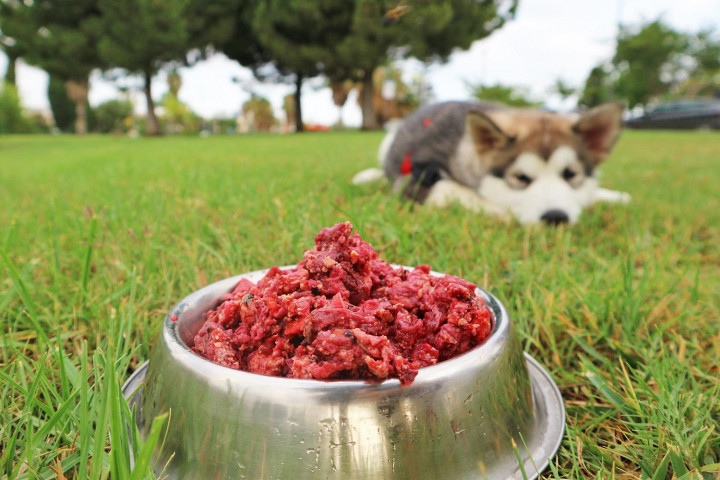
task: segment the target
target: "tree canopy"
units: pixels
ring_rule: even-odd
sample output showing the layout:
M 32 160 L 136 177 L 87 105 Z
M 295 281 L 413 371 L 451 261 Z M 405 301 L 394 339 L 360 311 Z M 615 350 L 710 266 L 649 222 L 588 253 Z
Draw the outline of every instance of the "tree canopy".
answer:
M 654 97 L 668 90 L 670 86 L 676 79 L 674 75 L 678 68 L 678 64 L 673 62 L 687 47 L 686 37 L 670 28 L 659 19 L 643 26 L 638 30 L 626 27 L 621 27 L 617 42 L 617 47 L 615 55 L 612 61 L 618 73 L 614 88 L 616 95 L 626 100 L 630 109 L 638 105 L 645 105 Z
M 325 75 L 331 84 L 361 84 L 360 95 L 364 128 L 379 127 L 373 107 L 374 97 L 373 74 L 379 67 L 390 64 L 392 60 L 413 56 L 425 62 L 445 61 L 455 49 L 468 49 L 473 41 L 484 38 L 514 16 L 518 0 L 416 0 L 407 5 L 381 0 L 166 0 L 4 0 L 0 0 L 0 46 L 12 60 L 21 56 L 44 69 L 55 78 L 66 81 L 68 95 L 76 105 L 78 120 L 84 118 L 89 76 L 94 69 L 108 70 L 117 69 L 143 76 L 148 109 L 148 134 L 159 133 L 151 90 L 152 77 L 160 70 L 179 63 L 190 64 L 218 50 L 253 70 L 257 77 L 295 83 L 294 109 L 297 129 L 302 130 L 301 94 L 303 82 L 310 77 Z
M 597 106 L 610 100 L 611 96 L 610 91 L 610 79 L 605 70 L 604 65 L 598 65 L 592 69 L 585 83 L 582 93 L 578 102 L 578 105 L 590 108 Z
M 152 136 L 160 133 L 154 110 L 154 103 L 151 91 L 152 76 L 168 62 L 183 60 L 188 46 L 188 21 L 185 11 L 189 0 L 165 0 L 161 2 L 153 0 L 98 0 L 103 14 L 103 33 L 99 46 L 102 57 L 112 65 L 143 76 L 148 115 L 147 133 Z
M 587 108 L 613 99 L 622 100 L 631 108 L 647 106 L 662 99 L 695 98 L 701 96 L 720 96 L 720 37 L 714 29 L 706 29 L 694 34 L 675 30 L 661 20 L 661 18 L 639 26 L 622 26 L 618 34 L 616 51 L 612 59 L 593 68 L 587 78 L 578 104 Z
M 505 105 L 517 107 L 535 107 L 540 105 L 540 102 L 535 102 L 528 98 L 527 92 L 522 88 L 497 84 L 488 86 L 480 85 L 469 85 L 471 92 L 471 96 L 477 100 L 504 104 Z
M 260 77 L 294 81 L 296 85 L 295 116 L 298 130 L 302 130 L 302 114 L 299 101 L 303 79 L 321 74 L 326 75 L 332 84 L 348 81 L 361 82 L 360 99 L 363 116 L 363 127 L 370 129 L 379 127 L 373 106 L 374 93 L 373 72 L 393 59 L 412 56 L 427 62 L 445 61 L 454 50 L 467 48 L 476 40 L 484 38 L 514 16 L 518 0 L 452 0 L 441 3 L 430 0 L 417 0 L 410 6 L 401 7 L 385 0 L 321 0 L 314 2 L 299 0 L 252 0 L 237 8 L 235 32 L 245 34 L 236 44 L 228 43 L 222 48 L 225 53 L 257 71 Z
M 335 47 L 348 32 L 352 10 L 348 9 L 346 0 L 321 0 L 314 2 L 308 2 L 304 0 L 259 0 L 252 25 L 258 39 L 270 56 L 276 78 L 283 79 L 293 78 L 296 88 L 295 122 L 297 131 L 303 131 L 302 113 L 300 99 L 303 79 L 316 76 L 324 71 L 324 67 L 335 54 Z
M 100 55 L 97 46 L 102 30 L 101 14 L 97 0 L 36 0 L 32 2 L 13 2 L 6 0 L 2 2 L 2 26 L 4 34 L 13 39 L 14 46 L 27 62 L 36 65 L 66 83 L 68 97 L 76 104 L 76 115 L 75 132 L 81 134 L 87 132 L 86 109 L 90 73 L 97 68 L 102 68 L 106 65 Z
M 518 4 L 517 0 L 450 0 L 442 3 L 432 0 L 415 0 L 413 4 L 413 10 L 407 14 L 407 21 L 402 30 L 401 43 L 397 46 L 406 46 L 405 55 L 425 61 L 446 61 L 455 50 L 467 50 L 474 41 L 484 38 L 503 26 L 505 22 L 513 18 Z
M 187 40 L 186 50 L 190 51 L 195 50 L 200 54 L 193 58 L 187 58 L 187 63 L 192 63 L 192 60 L 204 58 L 208 55 L 221 50 L 224 44 L 232 40 L 235 29 L 235 16 L 241 5 L 246 2 L 242 0 L 188 0 L 185 9 Z
M 394 58 L 414 57 L 425 62 L 446 61 L 452 52 L 458 49 L 467 49 L 475 41 L 486 37 L 514 16 L 518 0 L 452 0 L 442 3 L 429 0 L 419 0 L 399 11 L 397 6 L 382 0 L 356 0 L 350 29 L 336 48 L 337 54 L 327 66 L 326 75 L 335 80 L 351 79 L 362 82 L 360 103 L 363 113 L 363 129 L 378 128 L 373 110 L 373 71 Z
M 687 75 L 678 85 L 678 93 L 686 97 L 709 96 L 720 96 L 720 35 L 713 29 L 706 29 L 695 35 L 687 36 L 688 46 L 687 53 L 690 58 Z
M 16 61 L 23 56 L 26 46 L 25 40 L 30 38 L 37 33 L 33 31 L 33 25 L 17 16 L 24 14 L 25 10 L 21 4 L 4 0 L 0 0 L 0 49 L 8 56 L 8 65 L 5 76 L 5 83 L 15 84 L 16 80 Z

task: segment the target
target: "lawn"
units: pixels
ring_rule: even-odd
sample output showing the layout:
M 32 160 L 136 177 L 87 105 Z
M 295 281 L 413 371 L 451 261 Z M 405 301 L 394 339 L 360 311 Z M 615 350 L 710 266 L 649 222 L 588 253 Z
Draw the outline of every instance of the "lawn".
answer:
M 602 174 L 605 187 L 631 192 L 634 201 L 629 206 L 601 205 L 586 211 L 577 225 L 568 228 L 526 227 L 477 216 L 457 208 L 442 210 L 414 208 L 391 195 L 387 187 L 350 185 L 349 180 L 357 170 L 375 165 L 380 133 L 321 133 L 300 135 L 138 139 L 92 136 L 85 138 L 37 136 L 0 137 L 0 478 L 130 478 L 123 420 L 130 415 L 118 389 L 131 372 L 146 359 L 166 311 L 188 293 L 211 282 L 246 271 L 298 262 L 320 228 L 348 219 L 391 262 L 408 265 L 427 263 L 437 270 L 465 277 L 493 292 L 505 303 L 526 349 L 549 370 L 562 391 L 567 410 L 567 426 L 562 448 L 545 475 L 549 478 L 720 478 L 720 194 L 720 136 L 712 132 L 671 133 L 626 131 Z M 148 460 L 151 447 L 134 446 L 136 456 Z

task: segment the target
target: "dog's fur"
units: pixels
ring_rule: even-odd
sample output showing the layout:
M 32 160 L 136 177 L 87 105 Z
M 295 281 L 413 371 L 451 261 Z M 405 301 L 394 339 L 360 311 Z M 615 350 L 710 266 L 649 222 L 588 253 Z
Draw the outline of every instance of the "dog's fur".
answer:
M 574 118 L 531 109 L 513 109 L 482 103 L 446 102 L 425 107 L 408 116 L 402 123 L 393 127 L 381 144 L 379 154 L 382 170 L 372 169 L 361 172 L 354 177 L 353 183 L 362 183 L 388 177 L 396 188 L 417 202 L 438 206 L 458 203 L 469 209 L 506 217 L 512 215 L 522 223 L 546 222 L 551 223 L 576 222 L 583 208 L 599 201 L 628 202 L 630 195 L 598 188 L 597 166 L 607 158 L 621 131 L 622 106 L 615 103 L 604 104 Z

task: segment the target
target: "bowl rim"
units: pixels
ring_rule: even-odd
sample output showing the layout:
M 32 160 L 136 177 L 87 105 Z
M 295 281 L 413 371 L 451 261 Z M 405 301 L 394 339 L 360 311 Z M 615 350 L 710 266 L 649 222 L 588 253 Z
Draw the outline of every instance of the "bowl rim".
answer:
M 192 371 L 204 377 L 222 378 L 232 382 L 241 382 L 251 388 L 287 388 L 311 391 L 361 390 L 376 389 L 412 388 L 415 384 L 420 385 L 448 378 L 459 369 L 464 370 L 469 369 L 497 350 L 501 342 L 507 341 L 510 331 L 510 321 L 506 308 L 499 299 L 485 289 L 477 287 L 475 293 L 485 301 L 491 313 L 493 326 L 490 335 L 484 342 L 457 356 L 420 369 L 414 381 L 408 385 L 401 386 L 399 379 L 393 378 L 377 382 L 370 380 L 330 380 L 304 379 L 264 375 L 231 368 L 211 361 L 192 351 L 190 347 L 183 341 L 179 332 L 183 314 L 200 301 L 211 295 L 223 295 L 216 292 L 229 293 L 241 279 L 251 276 L 263 277 L 271 269 L 260 269 L 228 277 L 212 283 L 190 294 L 180 301 L 166 314 L 161 331 L 161 336 L 171 357 Z M 394 268 L 412 269 L 417 268 L 403 265 L 389 264 Z M 434 276 L 449 275 L 431 270 L 430 274 Z M 296 268 L 296 265 L 278 267 L 284 269 Z

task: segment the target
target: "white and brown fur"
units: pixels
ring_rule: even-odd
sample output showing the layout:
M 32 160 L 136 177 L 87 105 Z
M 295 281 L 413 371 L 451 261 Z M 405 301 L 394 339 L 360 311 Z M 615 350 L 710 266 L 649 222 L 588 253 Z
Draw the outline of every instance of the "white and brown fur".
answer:
M 532 109 L 512 109 L 490 104 L 447 102 L 423 108 L 413 113 L 387 135 L 381 144 L 379 153 L 382 170 L 372 169 L 361 172 L 354 177 L 354 183 L 364 183 L 385 176 L 400 190 L 417 202 L 442 207 L 456 202 L 471 210 L 505 217 L 513 216 L 523 223 L 573 223 L 577 221 L 583 208 L 600 201 L 629 202 L 629 194 L 598 188 L 597 167 L 607 158 L 619 135 L 622 123 L 622 107 L 615 103 L 604 104 L 578 116 L 570 117 Z

